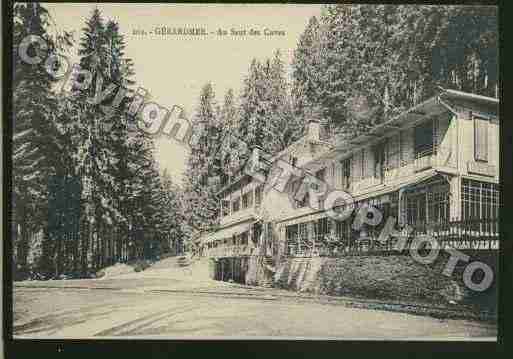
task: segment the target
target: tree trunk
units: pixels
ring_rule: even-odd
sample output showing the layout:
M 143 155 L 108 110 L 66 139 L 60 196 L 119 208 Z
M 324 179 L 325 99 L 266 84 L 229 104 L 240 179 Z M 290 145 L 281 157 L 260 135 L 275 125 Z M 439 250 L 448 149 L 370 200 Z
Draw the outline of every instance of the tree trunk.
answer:
M 17 269 L 21 275 L 26 272 L 28 268 L 27 267 L 28 265 L 27 260 L 29 243 L 28 242 L 28 230 L 26 222 L 26 218 L 25 213 L 22 213 L 20 223 L 20 238 L 18 242 L 17 249 Z

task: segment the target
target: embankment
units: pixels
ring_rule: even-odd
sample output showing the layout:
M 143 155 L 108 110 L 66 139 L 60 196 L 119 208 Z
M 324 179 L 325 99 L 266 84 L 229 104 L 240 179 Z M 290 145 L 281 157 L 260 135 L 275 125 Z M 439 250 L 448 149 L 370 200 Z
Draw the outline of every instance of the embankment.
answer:
M 350 256 L 335 258 L 318 257 L 308 258 L 288 258 L 273 267 L 268 259 L 263 257 L 225 258 L 210 262 L 210 278 L 218 280 L 231 281 L 249 285 L 268 286 L 313 294 L 339 296 L 348 296 L 384 300 L 395 300 L 403 302 L 417 302 L 466 307 L 495 314 L 497 306 L 497 287 L 495 277 L 491 287 L 482 292 L 476 292 L 467 288 L 463 281 L 463 272 L 468 263 L 477 260 L 484 262 L 495 271 L 497 267 L 497 252 L 476 251 L 467 253 L 470 257 L 469 262 L 458 262 L 451 276 L 446 276 L 442 273 L 449 259 L 449 254 L 442 251 L 435 262 L 428 264 L 417 263 L 408 253 L 379 256 Z M 473 278 L 475 282 L 480 282 L 479 270 Z

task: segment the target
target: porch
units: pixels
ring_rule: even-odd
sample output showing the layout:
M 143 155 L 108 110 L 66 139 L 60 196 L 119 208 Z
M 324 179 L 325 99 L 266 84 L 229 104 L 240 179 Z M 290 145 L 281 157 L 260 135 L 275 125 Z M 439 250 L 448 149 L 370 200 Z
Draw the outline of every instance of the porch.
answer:
M 221 258 L 256 256 L 271 256 L 273 252 L 273 245 L 274 241 L 273 228 L 271 223 L 264 223 L 260 221 L 253 221 L 249 223 L 242 223 L 219 231 L 210 235 L 203 243 L 201 255 L 206 257 Z
M 288 219 L 280 223 L 284 245 L 283 251 L 286 256 L 299 257 L 361 255 L 396 253 L 398 244 L 403 250 L 411 248 L 414 238 L 427 235 L 435 239 L 440 249 L 454 248 L 461 249 L 497 250 L 499 245 L 498 202 L 498 188 L 488 184 L 481 184 L 481 194 L 477 200 L 477 184 L 469 185 L 467 180 L 462 182 L 462 206 L 451 192 L 450 180 L 436 174 L 430 178 L 387 194 L 361 200 L 355 203 L 355 209 L 368 204 L 378 208 L 383 216 L 381 223 L 375 226 L 365 224 L 357 231 L 352 228 L 357 210 L 345 221 L 337 221 L 329 218 L 325 212 L 316 213 L 308 216 Z M 401 225 L 395 224 L 393 229 L 394 235 L 385 235 L 386 241 L 378 240 L 383 231 L 391 231 L 384 226 L 390 217 L 396 218 Z M 455 212 L 451 206 L 461 207 L 461 217 L 452 219 L 450 214 Z M 472 191 L 472 199 L 465 194 Z
M 497 219 L 486 219 L 477 221 L 418 222 L 414 223 L 409 223 L 410 231 L 403 230 L 387 238 L 384 242 L 378 241 L 379 231 L 367 231 L 357 232 L 349 228 L 340 231 L 340 227 L 346 227 L 350 225 L 335 223 L 336 231 L 323 231 L 309 235 L 302 232 L 294 232 L 295 225 L 289 226 L 286 230 L 286 255 L 293 257 L 311 257 L 322 256 L 333 257 L 353 255 L 367 255 L 378 254 L 383 255 L 395 253 L 413 248 L 413 238 L 429 235 L 436 241 L 439 249 L 448 249 L 497 250 L 499 246 L 499 231 Z M 330 223 L 330 219 L 326 218 L 311 224 L 315 227 L 326 227 L 326 223 Z M 303 223 L 301 227 L 308 227 L 310 223 Z

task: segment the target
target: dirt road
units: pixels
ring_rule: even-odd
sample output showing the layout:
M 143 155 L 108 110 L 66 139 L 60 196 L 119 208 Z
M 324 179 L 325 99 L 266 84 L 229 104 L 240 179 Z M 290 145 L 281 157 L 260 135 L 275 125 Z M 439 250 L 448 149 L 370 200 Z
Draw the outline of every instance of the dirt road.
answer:
M 495 340 L 497 330 L 495 324 L 475 321 L 438 319 L 430 317 L 378 310 L 350 308 L 340 302 L 297 297 L 276 289 L 247 288 L 208 280 L 190 273 L 177 271 L 175 267 L 162 265 L 142 273 L 125 274 L 102 280 L 77 280 L 16 283 L 14 290 L 14 336 L 19 337 L 85 338 L 94 337 L 156 337 L 160 338 L 238 337 L 286 337 L 360 339 L 364 338 L 417 339 L 463 339 L 474 338 Z

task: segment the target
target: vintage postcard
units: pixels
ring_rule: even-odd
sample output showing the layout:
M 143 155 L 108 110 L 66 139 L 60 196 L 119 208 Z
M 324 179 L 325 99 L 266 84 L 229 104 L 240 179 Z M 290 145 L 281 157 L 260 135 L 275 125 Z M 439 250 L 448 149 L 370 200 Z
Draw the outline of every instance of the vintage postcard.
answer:
M 203 4 L 67 3 L 12 3 L 12 25 L 12 168 L 9 231 L 7 259 L 12 273 L 12 333 L 15 339 L 284 339 L 496 341 L 500 199 L 500 135 L 497 6 L 340 4 Z

